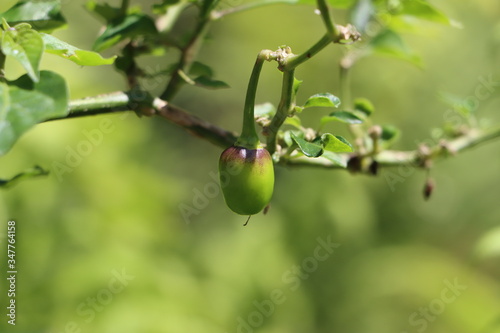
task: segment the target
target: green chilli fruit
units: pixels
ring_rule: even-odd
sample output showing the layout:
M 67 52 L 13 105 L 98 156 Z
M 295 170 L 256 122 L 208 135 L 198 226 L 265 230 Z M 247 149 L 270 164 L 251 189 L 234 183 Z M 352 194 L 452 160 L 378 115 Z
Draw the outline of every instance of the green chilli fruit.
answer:
M 220 157 L 219 164 L 219 170 L 220 182 L 226 203 L 231 210 L 240 215 L 253 215 L 258 213 L 267 206 L 272 197 L 274 185 L 274 171 L 272 158 L 267 150 L 263 148 L 250 149 L 238 146 L 232 146 L 223 151 Z

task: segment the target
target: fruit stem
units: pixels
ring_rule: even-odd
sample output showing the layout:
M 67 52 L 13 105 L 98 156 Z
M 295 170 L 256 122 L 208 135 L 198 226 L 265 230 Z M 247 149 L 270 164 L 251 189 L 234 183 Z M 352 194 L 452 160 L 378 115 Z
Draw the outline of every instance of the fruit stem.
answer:
M 250 219 L 252 216 L 253 215 L 249 215 L 246 221 L 243 225 L 244 226 L 246 226 L 250 220 Z
M 274 52 L 270 50 L 261 50 L 259 53 L 252 71 L 247 90 L 244 108 L 242 133 L 236 143 L 236 145 L 250 149 L 256 149 L 261 145 L 255 127 L 254 110 L 256 93 L 260 74 L 264 60 L 273 60 L 276 56 Z

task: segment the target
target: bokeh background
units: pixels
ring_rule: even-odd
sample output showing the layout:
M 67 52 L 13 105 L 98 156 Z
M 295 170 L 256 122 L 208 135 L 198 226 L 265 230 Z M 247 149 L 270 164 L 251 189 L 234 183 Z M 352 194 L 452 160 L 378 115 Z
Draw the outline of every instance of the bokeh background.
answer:
M 425 202 L 421 194 L 426 175 L 421 170 L 386 169 L 378 177 L 356 176 L 344 171 L 277 168 L 275 193 L 269 214 L 254 216 L 247 227 L 242 227 L 245 218 L 231 213 L 214 183 L 220 149 L 191 135 L 162 119 L 117 115 L 43 123 L 25 135 L 0 162 L 0 174 L 4 179 L 38 163 L 51 171 L 51 176 L 26 181 L 0 193 L 1 276 L 0 283 L 1 332 L 190 332 L 221 333 L 242 332 L 443 333 L 500 332 L 500 142 L 492 142 L 435 164 L 431 174 L 438 184 L 430 200 Z M 443 91 L 467 98 L 474 95 L 482 77 L 500 81 L 500 3 L 496 0 L 459 1 L 434 0 L 434 4 L 463 25 L 462 29 L 422 22 L 421 29 L 404 35 L 407 44 L 424 59 L 424 70 L 403 61 L 380 57 L 365 58 L 353 69 L 352 96 L 370 98 L 376 107 L 374 122 L 398 126 L 403 134 L 395 149 L 414 150 L 419 142 L 433 139 L 433 128 L 441 126 L 448 107 L 438 96 Z M 257 51 L 286 44 L 299 53 L 324 33 L 321 22 L 309 6 L 274 5 L 230 16 L 214 24 L 198 58 L 213 67 L 219 79 L 229 82 L 231 89 L 212 91 L 187 86 L 172 102 L 223 127 L 239 132 L 246 85 Z M 85 69 L 47 54 L 42 67 L 60 72 L 68 81 L 73 99 L 126 88 L 123 79 L 111 66 Z M 298 102 L 317 92 L 339 93 L 337 64 L 342 49 L 333 45 L 297 70 L 296 76 L 304 81 Z M 83 0 L 65 0 L 62 9 L 70 25 L 55 35 L 89 50 L 100 26 L 83 8 Z M 17 221 L 17 326 L 6 324 L 6 232 L 9 219 Z M 103 118 L 113 128 L 65 173 L 56 168 L 102 124 Z M 278 103 L 281 77 L 273 64 L 265 66 L 257 101 Z M 478 104 L 477 117 L 494 123 L 500 122 L 500 84 L 495 85 L 491 96 Z M 143 59 L 153 70 L 165 68 L 169 60 Z M 387 180 L 387 172 L 406 175 L 392 189 Z M 318 113 L 304 116 L 306 125 L 314 126 Z M 153 90 L 166 82 L 161 78 L 147 82 Z M 11 6 L 15 1 L 3 0 L 0 12 Z M 341 133 L 344 125 L 335 124 L 327 129 Z M 11 78 L 17 75 L 14 63 L 8 63 Z M 345 13 L 337 11 L 339 23 L 346 23 Z M 134 1 L 147 9 L 151 1 Z M 326 243 L 336 244 L 330 248 L 321 248 Z M 201 199 L 203 190 L 211 194 Z

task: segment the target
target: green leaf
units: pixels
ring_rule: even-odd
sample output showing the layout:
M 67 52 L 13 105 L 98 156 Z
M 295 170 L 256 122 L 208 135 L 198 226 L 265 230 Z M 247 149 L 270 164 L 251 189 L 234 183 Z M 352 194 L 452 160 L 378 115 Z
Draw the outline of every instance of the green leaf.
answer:
M 32 168 L 24 171 L 16 175 L 9 179 L 0 179 L 0 188 L 7 188 L 11 187 L 15 185 L 21 181 L 27 179 L 41 176 L 45 176 L 49 174 L 49 171 L 44 170 L 44 169 L 39 166 L 35 166 Z
M 79 65 L 84 66 L 90 66 L 107 65 L 111 64 L 116 60 L 116 56 L 109 58 L 104 58 L 99 54 L 95 52 L 91 51 L 82 50 L 65 42 L 60 40 L 54 36 L 43 33 L 40 34 L 45 44 L 45 51 L 48 53 L 54 54 L 71 61 Z
M 201 87 L 211 89 L 218 89 L 227 88 L 231 87 L 227 83 L 213 78 L 214 72 L 209 66 L 204 64 L 200 62 L 194 62 L 190 68 L 189 72 L 189 76 L 183 73 L 182 77 L 187 83 Z M 197 77 L 193 79 L 190 78 L 191 75 L 197 75 Z
M 195 76 L 200 76 L 213 77 L 214 74 L 212 69 L 209 66 L 197 61 L 194 61 L 189 70 L 189 74 Z
M 33 81 L 37 82 L 39 79 L 39 67 L 44 48 L 44 44 L 42 38 L 38 32 L 34 30 L 27 24 L 21 24 L 2 32 L 1 50 L 5 55 L 10 56 L 17 60 L 25 69 Z
M 353 124 L 359 124 L 363 122 L 363 119 L 362 119 L 353 113 L 348 111 L 335 111 L 326 116 L 321 119 L 321 123 L 322 127 L 323 125 L 332 121 L 339 121 L 344 123 Z
M 66 22 L 64 18 L 60 13 L 61 5 L 59 0 L 38 0 L 36 1 L 20 1 L 8 10 L 5 12 L 0 14 L 0 18 L 3 18 L 12 25 L 17 23 L 24 22 L 29 23 L 36 31 L 50 32 L 56 29 L 62 28 L 66 26 Z
M 336 153 L 351 152 L 353 151 L 352 145 L 344 138 L 341 136 L 335 136 L 329 133 L 328 133 L 321 135 L 321 139 L 324 149 L 328 151 Z
M 413 0 L 409 1 L 402 1 L 402 8 L 399 14 L 411 16 L 430 21 L 447 25 L 455 26 L 459 23 L 453 21 L 449 18 L 442 12 L 427 2 L 422 0 Z
M 308 98 L 306 102 L 303 107 L 305 108 L 314 107 L 332 107 L 336 108 L 341 104 L 340 99 L 332 94 L 328 93 L 319 93 L 321 94 L 316 94 Z
M 123 13 L 120 8 L 112 7 L 108 3 L 100 4 L 95 1 L 91 0 L 86 3 L 85 6 L 88 11 L 103 19 L 105 23 L 107 23 L 120 17 Z
M 322 155 L 323 153 L 323 148 L 320 144 L 309 142 L 304 139 L 299 137 L 294 133 L 292 131 L 291 136 L 291 138 L 296 142 L 300 149 L 304 154 L 305 156 L 312 157 L 318 157 Z
M 294 144 L 295 146 L 295 142 L 292 138 L 291 134 L 295 132 L 291 130 L 290 130 L 283 132 L 283 139 L 287 146 L 288 147 L 292 147 Z M 303 132 L 299 131 L 295 131 L 299 134 L 297 135 L 303 135 Z M 277 133 L 279 135 L 281 131 Z
M 68 92 L 65 80 L 59 75 L 55 73 L 47 71 L 40 71 L 40 81 L 35 83 L 26 75 L 21 76 L 18 80 L 7 83 L 0 83 L 0 156 L 6 154 L 22 134 L 38 123 L 51 118 L 65 116 L 68 112 Z
M 257 117 L 272 117 L 277 112 L 276 107 L 271 103 L 267 102 L 261 104 L 255 105 L 254 110 L 254 116 Z
M 300 118 L 296 116 L 292 116 L 294 117 L 287 117 L 284 122 L 284 124 L 285 124 L 293 126 L 298 129 L 302 129 L 302 126 Z
M 293 93 L 293 96 L 296 96 L 298 91 L 300 87 L 303 82 L 302 80 L 299 80 L 294 77 L 293 85 L 292 89 Z
M 114 20 L 108 24 L 105 30 L 97 39 L 94 44 L 93 49 L 98 52 L 109 48 L 126 39 L 136 37 L 142 35 L 154 35 L 158 34 L 154 21 L 147 15 L 137 13 L 133 13 L 123 17 L 119 17 L 118 19 Z
M 200 87 L 211 89 L 222 89 L 231 87 L 226 83 L 226 82 L 218 80 L 213 79 L 209 77 L 203 76 L 201 76 L 194 79 L 195 84 Z
M 399 139 L 400 135 L 400 130 L 395 127 L 391 125 L 383 125 L 382 128 L 381 140 L 383 141 L 385 147 L 387 147 L 391 145 L 397 141 Z
M 398 34 L 391 30 L 385 29 L 371 40 L 370 45 L 372 52 L 376 54 L 392 57 L 407 61 L 421 68 L 423 64 L 419 56 L 409 49 L 409 48 Z
M 334 164 L 344 168 L 346 168 L 348 163 L 348 156 L 345 155 L 347 154 L 339 154 L 329 151 L 325 150 L 322 156 L 324 158 L 325 158 Z
M 354 109 L 362 113 L 367 116 L 370 116 L 375 110 L 375 109 L 372 103 L 368 99 L 364 98 L 357 98 L 354 102 Z

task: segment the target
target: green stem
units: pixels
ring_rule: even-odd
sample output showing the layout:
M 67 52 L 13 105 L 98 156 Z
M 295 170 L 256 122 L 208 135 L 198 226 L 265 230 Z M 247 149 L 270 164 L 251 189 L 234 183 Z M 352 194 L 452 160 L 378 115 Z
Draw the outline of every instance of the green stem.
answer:
M 330 37 L 330 41 L 334 41 L 337 37 L 339 34 L 339 32 L 333 20 L 333 18 L 330 13 L 330 10 L 325 0 L 317 0 L 317 5 L 324 23 L 326 27 L 328 33 Z
M 350 88 L 350 68 L 341 65 L 340 66 L 339 82 L 340 80 L 340 92 L 339 97 L 342 103 L 344 108 L 348 109 L 352 107 L 351 103 Z
M 130 1 L 131 0 L 122 0 L 120 11 L 121 11 L 121 14 L 125 16 L 127 13 L 129 7 Z
M 243 113 L 243 122 L 242 131 L 240 136 L 236 143 L 236 145 L 251 149 L 257 148 L 260 144 L 260 143 L 255 127 L 255 120 L 254 113 L 256 93 L 261 71 L 264 61 L 271 59 L 273 52 L 270 50 L 262 50 L 258 55 L 249 80 L 245 101 Z
M 5 65 L 6 57 L 4 53 L 0 51 L 0 82 L 6 82 L 5 73 Z
M 268 128 L 267 149 L 272 154 L 276 151 L 277 139 L 277 134 L 279 129 L 283 124 L 286 119 L 292 110 L 294 106 L 295 100 L 294 102 L 295 97 L 293 92 L 294 76 L 294 69 L 283 72 L 282 89 L 280 103 L 279 103 L 277 111 Z
M 195 30 L 191 38 L 188 42 L 182 49 L 180 58 L 175 70 L 172 75 L 168 84 L 165 90 L 160 97 L 165 100 L 171 100 L 177 93 L 184 82 L 180 72 L 182 71 L 187 73 L 199 49 L 202 40 L 208 30 L 209 25 L 211 21 L 209 17 L 201 20 Z
M 353 61 L 352 63 L 350 57 L 346 56 L 340 60 L 340 72 L 339 76 L 340 86 L 340 99 L 343 105 L 344 109 L 348 110 L 353 108 L 351 97 L 350 78 L 351 68 L 354 63 Z M 364 135 L 361 125 L 351 124 L 348 127 L 350 132 L 355 139 L 363 137 Z
M 128 108 L 129 109 L 128 105 L 131 101 L 130 94 L 123 92 L 117 92 L 108 94 L 76 100 L 71 101 L 69 104 L 70 115 L 74 113 L 82 112 L 91 110 L 100 109 Z
M 289 57 L 286 62 L 282 68 L 282 70 L 286 71 L 295 69 L 295 68 L 311 58 L 318 53 L 332 42 L 331 38 L 329 34 L 325 34 L 322 38 L 306 51 L 301 54 Z

